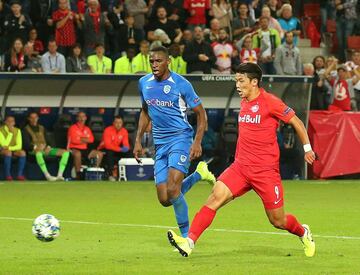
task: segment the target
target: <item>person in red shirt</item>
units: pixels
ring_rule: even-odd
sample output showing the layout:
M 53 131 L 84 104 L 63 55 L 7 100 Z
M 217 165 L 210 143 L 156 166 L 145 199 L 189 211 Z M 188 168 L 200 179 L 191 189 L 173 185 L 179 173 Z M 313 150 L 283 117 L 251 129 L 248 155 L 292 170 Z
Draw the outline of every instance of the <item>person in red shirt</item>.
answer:
M 76 25 L 80 25 L 80 19 L 79 15 L 75 13 L 70 10 L 68 0 L 59 0 L 58 5 L 59 9 L 52 13 L 52 18 L 56 26 L 55 35 L 55 39 L 58 46 L 58 51 L 67 57 L 69 55 L 71 47 L 76 43 Z
M 290 107 L 286 105 L 278 98 L 259 87 L 262 75 L 262 70 L 258 65 L 250 62 L 241 64 L 237 69 L 236 78 L 236 87 L 241 100 L 238 121 L 239 134 L 234 162 L 220 175 L 206 203 L 195 216 L 187 238 L 177 236 L 172 230 L 168 230 L 168 238 L 171 244 L 177 248 L 181 255 L 187 257 L 191 253 L 195 243 L 206 228 L 210 226 L 215 216 L 217 210 L 235 198 L 243 195 L 250 190 L 254 190 L 262 200 L 267 216 L 274 227 L 285 230 L 300 237 L 304 247 L 305 255 L 309 257 L 313 256 L 315 252 L 315 245 L 308 225 L 301 225 L 293 215 L 285 214 L 283 192 L 279 170 L 279 147 L 277 141 L 276 131 L 280 120 L 291 125 L 296 131 L 304 147 L 305 154 L 304 158 L 307 163 L 312 164 L 315 159 L 315 154 L 311 147 L 305 126 Z
M 107 127 L 104 131 L 100 145 L 98 146 L 98 150 L 103 151 L 105 155 L 106 169 L 106 173 L 111 181 L 116 180 L 112 172 L 114 167 L 115 161 L 125 156 L 125 154 L 129 151 L 130 147 L 128 135 L 128 131 L 123 127 L 123 120 L 120 116 L 116 116 L 113 121 L 112 125 Z
M 103 156 L 103 152 L 96 150 L 91 150 L 89 154 L 88 144 L 94 143 L 94 137 L 92 132 L 90 128 L 85 125 L 87 118 L 86 114 L 83 112 L 79 112 L 77 115 L 77 123 L 73 124 L 68 130 L 68 136 L 67 134 L 68 142 L 67 149 L 72 151 L 74 161 L 74 165 L 77 176 L 77 179 L 80 179 L 80 172 L 82 163 L 82 159 L 87 157 L 89 159 L 96 159 L 96 167 L 100 166 Z
M 210 0 L 185 0 L 183 5 L 184 9 L 188 11 L 189 15 L 189 16 L 186 21 L 189 27 L 192 29 L 197 26 L 202 26 L 200 27 L 205 28 L 206 22 L 206 13 L 210 8 Z

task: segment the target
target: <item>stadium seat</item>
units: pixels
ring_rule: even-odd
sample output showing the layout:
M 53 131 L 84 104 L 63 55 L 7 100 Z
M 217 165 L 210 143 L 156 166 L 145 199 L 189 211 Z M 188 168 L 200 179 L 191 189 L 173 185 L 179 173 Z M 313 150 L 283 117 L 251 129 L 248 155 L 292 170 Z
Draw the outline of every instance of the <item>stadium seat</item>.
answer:
M 99 144 L 102 138 L 102 136 L 104 129 L 104 124 L 103 117 L 99 115 L 94 115 L 92 116 L 91 116 L 88 122 L 88 125 L 91 130 L 92 130 L 94 137 L 94 142 L 90 147 L 96 148 Z
M 326 24 L 326 28 L 328 33 L 336 33 L 336 21 L 334 20 L 327 20 Z
M 348 49 L 355 50 L 356 50 L 360 49 L 360 36 L 349 36 L 347 39 L 348 45 Z
M 66 148 L 67 146 L 67 134 L 68 130 L 72 123 L 72 120 L 70 115 L 68 114 L 61 114 L 58 119 L 56 123 L 54 125 L 54 135 L 55 143 L 56 147 L 62 148 Z
M 136 135 L 137 124 L 136 117 L 134 116 L 124 116 L 123 118 L 124 124 L 124 128 L 127 129 L 129 135 L 129 139 L 130 147 L 133 148 Z

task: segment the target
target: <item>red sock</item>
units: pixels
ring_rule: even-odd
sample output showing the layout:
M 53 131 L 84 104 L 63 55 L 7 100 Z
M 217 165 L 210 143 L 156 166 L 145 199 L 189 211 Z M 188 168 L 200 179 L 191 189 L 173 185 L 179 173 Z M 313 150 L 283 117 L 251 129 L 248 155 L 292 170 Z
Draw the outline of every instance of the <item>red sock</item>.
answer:
M 189 238 L 196 242 L 196 241 L 207 227 L 211 224 L 216 214 L 216 211 L 211 209 L 207 206 L 203 206 L 197 214 L 196 214 L 194 219 L 191 225 L 188 235 Z
M 305 231 L 304 227 L 297 221 L 296 217 L 290 214 L 287 214 L 286 217 L 287 219 L 286 230 L 291 233 L 300 237 L 301 237 L 304 235 Z

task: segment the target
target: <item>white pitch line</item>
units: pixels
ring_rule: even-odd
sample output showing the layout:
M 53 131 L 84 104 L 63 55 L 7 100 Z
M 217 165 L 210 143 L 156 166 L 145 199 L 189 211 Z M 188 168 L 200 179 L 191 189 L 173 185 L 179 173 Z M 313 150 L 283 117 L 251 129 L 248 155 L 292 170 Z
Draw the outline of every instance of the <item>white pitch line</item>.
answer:
M 178 227 L 170 226 L 158 225 L 136 224 L 131 224 L 109 223 L 96 222 L 84 221 L 70 221 L 60 220 L 60 222 L 65 223 L 78 224 L 101 225 L 113 226 L 126 227 L 149 228 L 171 229 L 175 229 Z M 217 232 L 234 233 L 257 234 L 266 235 L 285 235 L 290 236 L 290 233 L 278 232 L 255 231 L 249 230 L 227 229 L 210 228 L 206 230 L 211 231 Z M 352 240 L 360 240 L 360 237 L 356 236 L 347 236 L 325 235 L 313 235 L 314 237 L 321 238 L 343 239 Z M 29 221 L 33 221 L 34 219 L 27 218 L 7 217 L 0 217 L 0 220 L 10 220 Z

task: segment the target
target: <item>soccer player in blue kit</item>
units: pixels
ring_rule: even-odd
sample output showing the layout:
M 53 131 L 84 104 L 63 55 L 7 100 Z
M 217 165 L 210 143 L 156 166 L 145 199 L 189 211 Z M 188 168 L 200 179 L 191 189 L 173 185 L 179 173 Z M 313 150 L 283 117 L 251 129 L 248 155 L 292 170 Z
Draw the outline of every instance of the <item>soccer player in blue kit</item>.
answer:
M 173 206 L 177 222 L 182 236 L 187 236 L 189 228 L 188 207 L 184 195 L 198 180 L 205 180 L 212 184 L 216 181 L 214 175 L 209 171 L 205 162 L 199 162 L 195 172 L 184 179 L 190 165 L 190 161 L 200 157 L 202 153 L 201 143 L 207 123 L 206 113 L 198 96 L 189 81 L 180 75 L 169 70 L 170 59 L 166 48 L 161 46 L 151 50 L 150 57 L 150 62 L 152 73 L 146 75 L 139 80 L 139 89 L 142 105 L 133 152 L 136 159 L 140 161 L 142 149 L 141 140 L 148 124 L 151 120 L 152 130 L 155 146 L 155 157 L 154 176 L 157 190 L 158 200 L 164 207 Z M 186 112 L 188 106 L 195 112 L 197 119 L 197 130 L 193 140 L 193 130 L 187 119 Z

